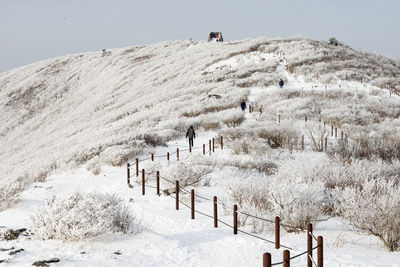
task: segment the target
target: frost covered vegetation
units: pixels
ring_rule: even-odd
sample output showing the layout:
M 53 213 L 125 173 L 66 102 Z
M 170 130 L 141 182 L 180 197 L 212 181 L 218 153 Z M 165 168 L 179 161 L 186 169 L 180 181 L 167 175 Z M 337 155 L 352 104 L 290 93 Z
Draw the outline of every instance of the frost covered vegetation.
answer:
M 319 157 L 305 154 L 284 162 L 276 174 L 261 179 L 250 184 L 246 183 L 240 183 L 231 188 L 231 198 L 234 203 L 238 203 L 239 207 L 255 215 L 270 219 L 277 215 L 287 224 L 298 229 L 306 230 L 308 222 L 315 224 L 319 221 L 330 217 L 339 216 L 348 224 L 358 231 L 376 236 L 383 241 L 384 245 L 391 251 L 398 251 L 400 244 L 400 223 L 398 216 L 400 210 L 399 187 L 400 173 L 400 160 L 395 160 L 390 163 L 379 160 L 354 159 L 350 164 L 344 164 L 337 159 L 333 159 L 323 154 Z M 260 232 L 271 230 L 271 225 L 241 214 L 240 219 L 243 224 L 247 223 L 252 226 L 253 231 Z M 287 231 L 294 231 L 290 227 Z
M 163 168 L 156 163 L 145 166 L 149 175 L 160 169 L 166 178 L 179 180 L 183 186 L 207 185 L 211 171 L 220 168 L 234 168 L 249 175 L 257 174 L 258 179 L 230 187 L 232 199 L 244 209 L 267 217 L 279 215 L 286 223 L 303 230 L 309 222 L 332 216 L 339 216 L 359 231 L 379 236 L 390 250 L 398 250 L 399 236 L 391 227 L 400 228 L 393 216 L 399 212 L 396 198 L 391 201 L 383 201 L 395 196 L 398 189 L 400 149 L 400 111 L 398 97 L 389 97 L 388 87 L 400 85 L 400 62 L 373 54 L 359 52 L 342 45 L 333 45 L 304 38 L 278 39 L 261 39 L 217 43 L 172 41 L 152 45 L 111 50 L 111 55 L 102 57 L 100 51 L 51 59 L 0 74 L 0 147 L 0 211 L 9 207 L 17 200 L 17 194 L 34 181 L 44 181 L 53 170 L 69 169 L 84 165 L 95 174 L 100 174 L 102 164 L 119 166 L 140 153 L 149 153 L 156 146 L 164 146 L 167 142 L 183 136 L 188 126 L 192 125 L 199 130 L 215 130 L 225 137 L 226 144 L 234 153 L 229 159 L 201 157 Z M 311 121 L 319 120 L 336 126 L 348 134 L 348 142 L 334 143 L 325 153 L 289 155 L 282 147 L 298 148 L 301 135 L 313 140 L 313 150 L 321 153 L 323 149 L 318 143 L 330 133 Z M 238 107 L 255 87 L 262 90 L 254 101 L 255 110 L 263 110 L 248 121 Z M 351 207 L 367 208 L 367 195 L 374 193 L 376 209 L 381 208 L 384 212 L 352 214 Z M 54 200 L 36 220 L 37 233 L 43 232 L 43 238 L 53 238 L 40 229 L 40 216 L 44 218 L 63 203 Z M 282 77 L 291 87 L 278 90 L 274 87 L 282 75 L 281 66 L 287 62 L 287 70 L 291 77 Z M 254 231 L 265 231 L 268 227 L 241 215 L 241 224 L 251 224 Z M 385 216 L 391 224 L 367 224 L 365 217 Z M 310 120 L 306 127 L 298 124 L 305 116 Z M 82 234 L 66 237 L 73 240 Z M 277 125 L 278 114 L 283 118 Z
M 75 193 L 67 197 L 59 198 L 54 197 L 46 201 L 46 207 L 40 209 L 32 219 L 32 230 L 37 237 L 45 240 L 49 239 L 78 240 L 85 239 L 104 234 L 117 232 L 130 233 L 137 233 L 140 229 L 137 221 L 135 217 L 128 207 L 124 205 L 120 199 L 114 195 L 103 193 L 95 193 L 87 194 Z

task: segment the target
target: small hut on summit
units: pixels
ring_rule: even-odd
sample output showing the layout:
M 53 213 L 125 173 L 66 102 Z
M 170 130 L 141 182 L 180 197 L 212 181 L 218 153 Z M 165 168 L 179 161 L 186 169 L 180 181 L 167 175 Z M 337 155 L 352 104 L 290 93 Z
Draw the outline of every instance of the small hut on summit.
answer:
M 210 32 L 208 38 L 208 42 L 213 41 L 219 42 L 223 42 L 223 40 L 222 33 L 220 32 Z

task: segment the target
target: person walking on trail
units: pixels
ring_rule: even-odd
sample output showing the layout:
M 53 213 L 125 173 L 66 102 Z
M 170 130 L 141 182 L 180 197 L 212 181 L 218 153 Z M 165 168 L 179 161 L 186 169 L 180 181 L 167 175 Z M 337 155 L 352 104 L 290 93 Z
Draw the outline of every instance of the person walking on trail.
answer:
M 195 137 L 195 132 L 192 124 L 187 131 L 186 136 L 186 138 L 189 138 L 189 147 L 193 147 L 193 140 Z
M 245 112 L 246 106 L 246 102 L 244 101 L 242 101 L 240 105 L 243 112 L 244 110 Z
M 282 88 L 284 84 L 284 81 L 281 79 L 280 78 L 279 84 L 280 88 Z

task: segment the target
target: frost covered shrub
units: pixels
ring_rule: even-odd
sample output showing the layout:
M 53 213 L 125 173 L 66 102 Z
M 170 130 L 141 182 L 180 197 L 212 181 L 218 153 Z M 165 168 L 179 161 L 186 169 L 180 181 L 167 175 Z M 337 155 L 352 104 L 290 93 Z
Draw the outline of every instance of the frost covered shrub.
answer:
M 326 196 L 324 183 L 320 176 L 324 171 L 321 163 L 325 161 L 324 157 L 320 158 L 310 155 L 300 155 L 293 160 L 287 162 L 280 167 L 279 172 L 274 175 L 272 180 L 267 185 L 270 192 L 269 197 L 272 209 L 281 218 L 284 223 L 296 228 L 302 229 L 306 229 L 308 223 L 319 218 L 326 213 Z M 289 228 L 288 231 L 294 230 Z
M 387 181 L 383 179 L 378 179 L 374 180 L 365 180 L 358 186 L 353 186 L 342 189 L 337 189 L 333 190 L 333 194 L 337 201 L 336 212 L 348 222 L 357 230 L 363 233 L 373 235 L 379 238 L 384 244 L 389 251 L 398 251 L 400 248 L 400 189 L 399 184 L 393 181 Z
M 326 191 L 324 182 L 320 180 L 319 175 L 325 170 L 321 165 L 321 159 L 315 159 L 311 156 L 299 156 L 297 159 L 291 160 L 281 166 L 278 172 L 272 176 L 266 177 L 261 181 L 255 182 L 252 184 L 240 184 L 234 187 L 230 188 L 230 193 L 231 199 L 241 207 L 245 211 L 251 214 L 272 220 L 276 216 L 280 216 L 283 223 L 295 228 L 286 228 L 287 231 L 297 231 L 297 229 L 307 229 L 307 224 L 314 220 L 318 219 L 326 213 L 327 199 Z M 253 231 L 260 232 L 272 229 L 270 223 L 263 222 L 241 214 L 239 218 L 242 224 L 251 224 Z M 308 169 L 303 167 L 308 165 Z
M 229 188 L 229 192 L 230 198 L 232 202 L 238 205 L 238 209 L 244 213 L 267 219 L 273 220 L 274 216 L 274 212 L 272 210 L 272 205 L 268 197 L 269 191 L 266 187 L 259 186 L 259 184 L 251 185 L 253 184 L 238 184 Z M 268 222 L 261 220 L 255 218 L 251 216 L 245 215 L 239 212 L 238 217 L 238 223 L 242 226 L 246 225 L 250 225 L 253 233 L 259 233 L 269 231 L 273 229 L 274 225 Z
M 175 182 L 176 180 L 179 181 L 180 188 L 181 187 L 194 186 L 198 186 L 202 180 L 203 177 L 212 172 L 213 168 L 209 166 L 202 164 L 196 157 L 192 156 L 184 160 L 180 160 L 179 162 L 170 165 L 163 169 L 162 170 L 162 176 L 171 181 Z M 170 183 L 163 181 L 164 185 L 169 186 L 175 186 Z
M 390 162 L 395 159 L 400 159 L 400 140 L 390 140 L 386 142 L 383 142 L 382 139 L 372 139 L 361 137 L 357 140 L 352 142 L 346 142 L 345 140 L 341 140 L 336 144 L 332 148 L 328 153 L 332 155 L 338 155 L 342 161 L 350 161 L 353 159 L 369 159 L 369 160 L 377 158 Z
M 163 140 L 161 136 L 159 136 L 156 134 L 144 134 L 143 138 L 146 144 L 154 147 L 157 146 L 166 146 L 166 144 Z
M 262 158 L 260 159 L 255 159 L 247 158 L 247 159 L 235 157 L 230 157 L 230 158 L 222 162 L 222 165 L 227 166 L 232 166 L 236 167 L 240 169 L 254 169 L 265 174 L 270 175 L 274 174 L 278 168 L 278 166 L 273 162 L 267 159 Z
M 277 184 L 275 183 L 270 190 L 270 200 L 272 209 L 281 219 L 283 223 L 302 230 L 307 229 L 307 225 L 313 220 L 317 219 L 323 214 L 325 209 L 324 196 L 324 185 L 320 182 L 316 182 L 308 184 L 304 183 L 293 183 L 286 181 L 285 183 Z M 287 228 L 286 231 L 298 231 L 295 229 Z M 282 176 L 277 179 L 285 179 Z
M 124 205 L 120 199 L 114 195 L 105 193 L 91 193 L 87 194 L 75 193 L 66 197 L 58 198 L 54 197 L 46 200 L 46 206 L 38 211 L 35 215 L 31 217 L 32 231 L 40 238 L 45 240 L 49 239 L 78 240 L 89 238 L 102 234 L 118 232 L 129 233 L 137 233 L 139 230 L 137 220 L 128 207 Z
M 290 145 L 295 146 L 294 140 L 298 137 L 298 132 L 292 125 L 290 121 L 281 122 L 278 126 L 276 123 L 270 121 L 263 124 L 266 126 L 254 129 L 255 132 L 260 138 L 264 139 L 271 148 L 276 148 L 281 147 L 290 140 Z
M 4 210 L 8 208 L 14 204 L 17 201 L 16 194 L 21 191 L 25 188 L 27 182 L 25 178 L 26 177 L 18 177 L 17 179 L 9 181 L 5 180 L 0 181 L 0 211 Z

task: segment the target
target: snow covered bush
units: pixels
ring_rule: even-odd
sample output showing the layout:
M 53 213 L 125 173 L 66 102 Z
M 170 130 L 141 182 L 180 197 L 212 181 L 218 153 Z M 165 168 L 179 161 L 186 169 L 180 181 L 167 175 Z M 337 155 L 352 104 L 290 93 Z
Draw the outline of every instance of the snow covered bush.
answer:
M 205 176 L 213 171 L 213 168 L 207 165 L 201 164 L 202 156 L 195 155 L 197 156 L 190 156 L 186 159 L 181 159 L 181 160 L 162 169 L 161 175 L 170 181 L 175 182 L 176 180 L 179 181 L 180 187 L 194 186 L 198 186 L 201 182 L 204 177 Z M 175 186 L 170 183 L 163 181 L 164 186 L 169 186 L 167 187 Z
M 368 138 L 361 136 L 354 141 L 350 142 L 341 140 L 336 144 L 332 147 L 328 153 L 332 155 L 337 155 L 344 161 L 350 161 L 353 159 L 367 159 L 372 160 L 376 158 L 386 161 L 390 162 L 396 159 L 400 159 L 400 140 L 390 139 L 386 141 L 380 138 Z
M 0 211 L 4 210 L 8 208 L 14 204 L 17 201 L 16 194 L 23 190 L 25 187 L 27 182 L 25 178 L 26 177 L 20 177 L 16 179 L 9 181 L 5 180 L 1 180 L 0 183 Z
M 230 199 L 233 203 L 238 205 L 239 211 L 252 215 L 263 218 L 268 219 L 272 221 L 275 215 L 272 209 L 272 205 L 268 197 L 269 192 L 268 187 L 262 187 L 259 183 L 251 184 L 245 183 L 241 183 L 230 187 L 229 190 Z M 240 226 L 249 225 L 251 226 L 251 231 L 255 233 L 260 233 L 273 230 L 274 225 L 266 221 L 255 218 L 251 216 L 245 215 L 239 212 L 238 217 L 238 222 Z
M 306 230 L 308 224 L 315 220 L 319 219 L 324 213 L 325 208 L 324 197 L 324 187 L 323 183 L 316 181 L 313 183 L 308 184 L 300 182 L 296 183 L 286 180 L 284 183 L 280 182 L 280 184 L 277 182 L 273 183 L 270 188 L 270 195 L 269 197 L 272 209 L 281 219 L 284 223 L 294 228 L 286 228 L 287 231 L 297 231 L 297 229 Z M 276 179 L 285 179 L 285 176 L 280 176 Z
M 91 193 L 87 194 L 75 193 L 66 197 L 53 197 L 46 200 L 46 206 L 38 210 L 36 214 L 31 217 L 32 230 L 38 238 L 45 239 L 79 240 L 89 238 L 99 235 L 109 233 L 122 232 L 127 234 L 132 233 L 138 233 L 139 227 L 137 220 L 128 207 L 124 205 L 120 199 L 114 195 L 105 193 Z
M 399 177 L 395 180 L 387 180 L 379 178 L 378 179 L 364 180 L 359 185 L 336 189 L 332 192 L 337 201 L 336 208 L 336 212 L 348 222 L 352 226 L 357 230 L 363 233 L 373 235 L 379 238 L 384 244 L 387 249 L 391 251 L 398 251 L 400 248 L 400 196 Z

